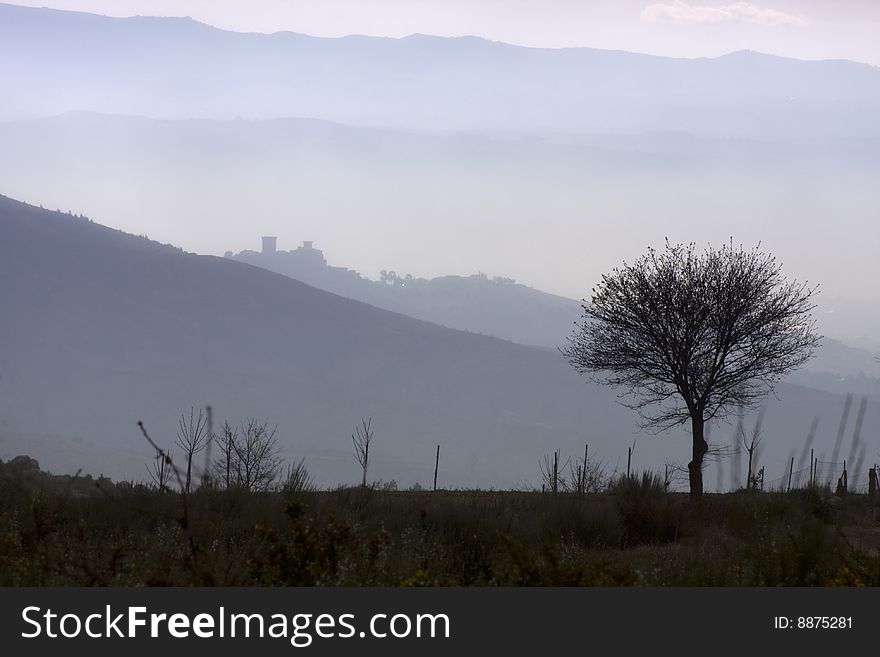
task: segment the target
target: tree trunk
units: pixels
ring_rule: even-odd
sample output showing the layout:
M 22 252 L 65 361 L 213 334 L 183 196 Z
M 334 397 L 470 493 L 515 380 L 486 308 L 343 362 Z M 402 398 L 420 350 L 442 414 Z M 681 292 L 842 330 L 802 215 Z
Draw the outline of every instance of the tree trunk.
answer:
M 362 474 L 362 487 L 366 487 L 366 481 L 368 465 L 369 443 L 366 443 L 364 447 L 363 473 Z
M 701 413 L 698 415 L 692 415 L 692 427 L 693 443 L 692 460 L 688 465 L 690 489 L 690 495 L 692 500 L 701 500 L 703 491 L 702 463 L 704 456 L 708 450 L 708 445 L 705 440 L 704 433 L 704 420 Z
M 187 494 L 190 493 L 191 481 L 192 461 L 194 454 L 192 450 L 187 453 L 187 465 L 185 485 L 185 491 Z
M 754 438 L 750 446 L 747 450 L 749 455 L 748 463 L 747 482 L 746 489 L 750 491 L 753 487 L 753 481 L 752 468 L 753 464 L 754 444 Z
M 229 490 L 230 485 L 231 463 L 231 438 L 227 432 L 226 438 L 225 457 L 225 489 Z

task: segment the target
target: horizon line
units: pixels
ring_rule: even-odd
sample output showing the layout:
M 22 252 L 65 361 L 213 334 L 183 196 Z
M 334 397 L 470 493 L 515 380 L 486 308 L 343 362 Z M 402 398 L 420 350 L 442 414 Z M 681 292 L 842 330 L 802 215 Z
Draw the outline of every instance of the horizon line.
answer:
M 618 48 L 601 48 L 587 45 L 567 46 L 535 46 L 499 40 L 476 34 L 443 35 L 419 32 L 398 36 L 353 33 L 336 36 L 324 36 L 289 30 L 280 30 L 269 32 L 252 30 L 240 31 L 223 27 L 199 20 L 187 15 L 178 15 L 138 14 L 126 16 L 117 16 L 72 9 L 64 9 L 52 7 L 23 5 L 7 2 L 0 2 L 0 7 L 12 7 L 19 10 L 38 12 L 53 12 L 94 17 L 115 21 L 148 20 L 177 20 L 186 21 L 215 30 L 232 34 L 247 35 L 257 35 L 269 37 L 287 35 L 326 40 L 361 39 L 386 39 L 400 41 L 419 37 L 444 40 L 467 39 L 479 40 L 489 44 L 532 50 L 566 51 L 573 50 L 586 50 L 684 61 L 715 60 L 743 53 L 801 62 L 846 62 L 878 69 L 880 65 L 868 62 L 841 57 L 835 58 L 806 59 L 745 48 L 731 50 L 719 55 L 706 55 L 691 57 L 676 56 L 629 50 Z

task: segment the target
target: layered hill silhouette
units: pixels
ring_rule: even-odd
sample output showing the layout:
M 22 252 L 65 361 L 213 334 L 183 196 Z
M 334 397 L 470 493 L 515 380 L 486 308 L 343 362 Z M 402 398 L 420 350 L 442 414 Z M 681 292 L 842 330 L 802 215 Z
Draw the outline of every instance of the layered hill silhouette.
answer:
M 3 100 L 2 118 L 22 118 L 77 110 L 146 115 L 161 118 L 269 118 L 303 116 L 375 126 L 498 132 L 588 133 L 607 132 L 677 131 L 730 136 L 808 136 L 829 135 L 878 136 L 880 130 L 874 118 L 880 110 L 880 71 L 875 67 L 844 61 L 805 62 L 744 51 L 713 59 L 677 59 L 587 48 L 541 49 L 519 47 L 473 37 L 449 38 L 415 35 L 401 39 L 361 37 L 317 38 L 295 33 L 259 34 L 226 32 L 185 18 L 111 18 L 73 12 L 0 5 L 0 79 L 18 93 Z
M 372 416 L 376 431 L 375 476 L 414 477 L 412 467 L 438 443 L 444 444 L 444 468 L 459 483 L 513 480 L 541 453 L 543 440 L 558 442 L 586 422 L 582 383 L 555 354 L 438 327 L 335 296 L 282 276 L 219 258 L 192 255 L 68 215 L 49 212 L 3 198 L 0 204 L 0 304 L 2 425 L 5 433 L 45 433 L 77 437 L 99 447 L 142 448 L 134 422 L 141 418 L 162 445 L 172 444 L 175 414 L 193 404 L 213 403 L 218 419 L 254 416 L 279 423 L 289 453 L 307 454 L 322 480 L 344 479 L 353 467 L 348 436 L 362 416 Z M 607 394 L 597 411 L 624 419 Z M 47 455 L 31 451 L 41 462 L 56 468 Z
M 321 250 L 308 241 L 293 249 L 280 249 L 276 237 L 269 236 L 269 245 L 258 251 L 227 252 L 226 257 L 280 273 L 318 288 L 388 310 L 448 327 L 502 338 L 523 344 L 554 349 L 564 345 L 582 316 L 582 302 L 545 292 L 517 283 L 513 279 L 476 274 L 468 276 L 450 275 L 427 279 L 383 271 L 377 281 L 371 280 L 348 268 L 330 265 Z M 826 336 L 821 350 L 799 371 L 793 372 L 790 381 L 837 393 L 856 393 L 880 397 L 880 363 L 869 351 L 848 346 Z
M 405 286 L 388 289 L 340 272 L 292 266 L 287 258 L 263 263 L 245 251 L 244 259 L 330 291 L 429 321 L 535 345 L 558 346 L 579 314 L 578 303 L 604 271 L 664 236 L 676 241 L 715 241 L 732 236 L 746 244 L 762 243 L 786 262 L 788 274 L 822 282 L 819 315 L 823 332 L 846 339 L 880 334 L 880 319 L 873 298 L 872 209 L 880 199 L 871 184 L 880 172 L 880 139 L 754 140 L 655 134 L 582 137 L 572 141 L 421 133 L 350 126 L 310 119 L 170 121 L 79 112 L 43 119 L 0 122 L 0 178 L 8 195 L 55 207 L 73 208 L 136 233 L 148 225 L 150 234 L 197 251 L 215 253 L 259 247 L 259 235 L 278 235 L 280 250 L 294 249 L 302 240 L 314 240 L 332 265 L 353 268 L 376 280 L 381 269 L 396 270 Z M 406 275 L 490 272 L 488 281 L 468 276 L 405 282 Z M 515 285 L 495 285 L 497 275 L 572 296 L 572 300 Z M 833 371 L 876 371 L 877 363 L 868 355 L 866 368 L 821 367 Z M 824 230 L 832 204 L 836 213 L 834 230 Z M 859 289 L 860 299 L 845 304 L 839 298 Z
M 306 242 L 301 246 L 288 250 L 228 252 L 226 257 L 285 275 L 318 288 L 381 308 L 440 325 L 496 337 L 527 345 L 554 348 L 564 345 L 581 313 L 580 302 L 515 283 L 513 279 L 476 274 L 469 276 L 449 275 L 428 279 L 382 270 L 379 280 L 371 280 L 348 268 L 329 265 L 321 250 L 314 247 L 312 242 Z
M 444 328 L 321 291 L 283 276 L 223 258 L 195 255 L 95 224 L 79 216 L 47 211 L 0 196 L 0 449 L 5 459 L 24 450 L 53 471 L 84 469 L 114 476 L 136 476 L 137 460 L 149 455 L 134 423 L 142 419 L 159 444 L 172 446 L 176 416 L 191 405 L 213 404 L 216 422 L 252 416 L 276 422 L 287 455 L 304 455 L 321 484 L 356 479 L 349 435 L 361 416 L 371 416 L 376 433 L 372 478 L 428 482 L 436 444 L 442 444 L 441 485 L 454 486 L 514 485 L 538 479 L 537 459 L 556 448 L 575 455 L 584 445 L 611 465 L 637 437 L 636 464 L 642 467 L 687 459 L 687 435 L 636 436 L 632 414 L 616 404 L 613 391 L 583 383 L 557 353 Z M 782 469 L 790 450 L 799 450 L 813 416 L 821 419 L 815 447 L 829 452 L 844 398 L 797 386 L 782 386 L 767 411 L 765 459 L 769 470 Z M 880 423 L 876 409 L 870 404 L 861 428 L 863 436 L 875 435 Z M 730 428 L 718 427 L 717 440 L 729 443 Z

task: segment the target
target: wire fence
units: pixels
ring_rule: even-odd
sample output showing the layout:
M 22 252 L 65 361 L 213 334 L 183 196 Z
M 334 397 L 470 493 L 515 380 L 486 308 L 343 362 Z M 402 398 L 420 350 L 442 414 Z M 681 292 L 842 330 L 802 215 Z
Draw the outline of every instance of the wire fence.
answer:
M 812 465 L 798 470 L 792 470 L 790 465 L 788 472 L 777 478 L 763 481 L 763 490 L 772 491 L 783 491 L 813 486 L 830 489 L 836 491 L 839 485 L 849 492 L 863 493 L 868 492 L 869 484 L 869 468 L 863 467 L 856 471 L 849 468 L 846 461 L 822 461 L 815 459 Z

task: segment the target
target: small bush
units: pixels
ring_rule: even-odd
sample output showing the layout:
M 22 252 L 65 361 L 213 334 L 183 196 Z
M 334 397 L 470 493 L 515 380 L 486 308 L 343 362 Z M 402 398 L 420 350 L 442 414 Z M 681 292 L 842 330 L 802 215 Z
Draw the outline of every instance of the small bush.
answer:
M 314 487 L 312 478 L 306 466 L 304 457 L 288 465 L 286 475 L 281 486 L 281 490 L 286 493 L 299 493 L 313 491 Z
M 615 499 L 625 533 L 624 540 L 625 544 L 653 543 L 674 541 L 678 537 L 681 524 L 680 514 L 673 504 L 671 496 L 667 493 L 663 478 L 649 470 L 639 475 L 625 476 L 615 479 L 609 487 L 609 491 Z

